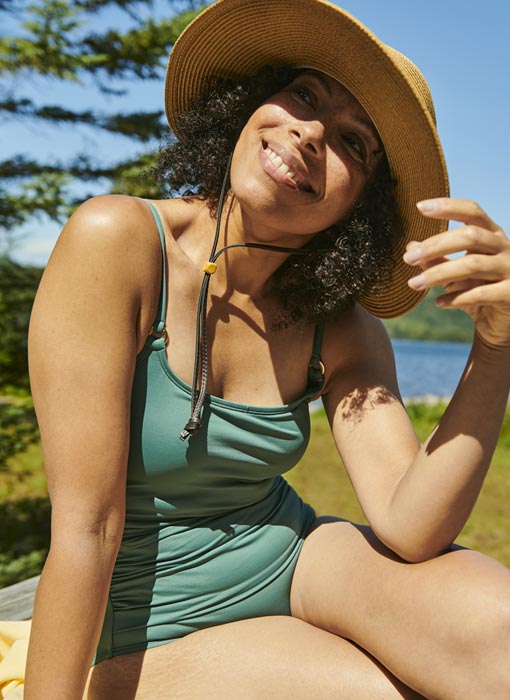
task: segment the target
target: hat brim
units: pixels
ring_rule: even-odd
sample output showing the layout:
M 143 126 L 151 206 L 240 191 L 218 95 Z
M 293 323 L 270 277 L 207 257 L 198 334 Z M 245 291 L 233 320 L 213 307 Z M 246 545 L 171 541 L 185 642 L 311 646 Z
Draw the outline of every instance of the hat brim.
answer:
M 178 39 L 170 55 L 166 81 L 166 112 L 170 124 L 178 136 L 178 120 L 197 96 L 204 94 L 216 78 L 252 75 L 266 66 L 304 66 L 324 72 L 344 85 L 358 100 L 372 120 L 382 140 L 396 185 L 396 198 L 403 235 L 397 247 L 391 278 L 383 290 L 362 296 L 360 303 L 373 314 L 382 318 L 389 318 L 405 314 L 424 297 L 427 291 L 413 291 L 406 282 L 417 270 L 403 263 L 402 256 L 409 240 L 421 241 L 445 229 L 448 222 L 425 218 L 416 208 L 416 201 L 449 195 L 446 165 L 427 95 L 421 88 L 425 83 L 416 68 L 400 54 L 384 44 L 355 18 L 340 8 L 321 0 L 219 0 L 198 15 Z

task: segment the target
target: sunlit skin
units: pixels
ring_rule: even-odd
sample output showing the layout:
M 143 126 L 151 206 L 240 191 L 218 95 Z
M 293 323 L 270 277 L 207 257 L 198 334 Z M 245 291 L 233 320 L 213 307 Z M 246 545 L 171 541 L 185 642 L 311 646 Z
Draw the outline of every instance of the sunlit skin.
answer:
M 439 198 L 418 203 L 421 213 L 431 218 L 446 219 L 463 222 L 464 226 L 434 236 L 421 243 L 412 242 L 408 244 L 404 259 L 409 264 L 421 266 L 424 272 L 409 280 L 409 286 L 418 290 L 441 286 L 445 288 L 445 293 L 438 298 L 436 303 L 443 308 L 462 308 L 473 318 L 477 333 L 489 343 L 502 347 L 510 347 L 510 242 L 501 227 L 495 222 L 475 203 L 470 200 Z M 468 254 L 450 260 L 447 256 L 464 251 Z
M 107 196 L 89 201 L 78 209 L 64 229 L 43 277 L 32 314 L 29 343 L 32 388 L 42 435 L 52 508 L 52 545 L 37 594 L 24 699 L 80 698 L 89 674 L 88 700 L 148 700 L 157 697 L 218 700 L 231 697 L 379 699 L 506 700 L 510 695 L 509 635 L 510 625 L 510 572 L 484 555 L 460 550 L 444 552 L 462 529 L 478 496 L 496 444 L 510 384 L 510 242 L 500 227 L 473 201 L 443 198 L 416 203 L 424 217 L 462 221 L 462 226 L 408 246 L 403 260 L 423 270 L 408 281 L 415 290 L 442 284 L 447 290 L 437 303 L 469 312 L 477 332 L 466 371 L 437 429 L 420 445 L 399 396 L 391 345 L 381 323 L 359 306 L 326 324 L 322 353 L 327 375 L 322 398 L 336 443 L 371 529 L 335 519 L 317 519 L 300 552 L 290 591 L 291 616 L 252 618 L 205 629 L 168 644 L 102 661 L 88 674 L 106 608 L 112 570 L 123 530 L 132 369 L 149 333 L 158 307 L 161 273 L 161 246 L 146 204 L 132 197 Z M 331 78 L 309 71 L 257 108 L 240 136 L 232 159 L 231 190 L 222 225 L 223 243 L 255 241 L 297 247 L 350 211 L 381 159 L 381 144 L 367 114 L 353 96 Z M 217 319 L 211 339 L 210 393 L 245 404 L 275 405 L 300 395 L 306 381 L 313 327 L 265 333 L 271 302 L 258 292 L 283 259 L 270 252 L 239 249 L 225 256 L 211 282 L 209 318 Z M 190 383 L 197 297 L 215 224 L 199 198 L 189 204 L 178 199 L 155 202 L 165 225 L 169 275 L 167 324 L 171 339 L 168 351 L 172 369 Z
M 232 195 L 222 221 L 222 245 L 240 242 L 260 242 L 291 247 L 301 247 L 318 232 L 340 221 L 359 199 L 382 157 L 383 151 L 377 132 L 365 110 L 346 88 L 335 80 L 317 71 L 307 71 L 270 98 L 254 112 L 242 131 L 234 150 L 230 174 Z M 257 293 L 286 256 L 258 250 L 237 249 L 234 254 L 227 253 L 213 281 L 231 289 Z M 202 229 L 188 232 L 180 240 L 181 246 L 198 265 L 208 253 L 209 238 L 205 240 Z M 279 157 L 294 176 L 283 173 L 274 157 Z M 228 267 L 228 280 L 223 274 Z
M 317 72 L 306 72 L 256 110 L 243 129 L 234 152 L 231 179 L 232 189 L 243 213 L 245 240 L 278 240 L 290 245 L 303 245 L 303 235 L 308 239 L 315 233 L 336 223 L 348 213 L 366 185 L 381 156 L 382 150 L 376 131 L 362 106 L 346 89 L 335 80 Z M 282 172 L 273 161 L 276 154 L 294 173 L 293 178 Z

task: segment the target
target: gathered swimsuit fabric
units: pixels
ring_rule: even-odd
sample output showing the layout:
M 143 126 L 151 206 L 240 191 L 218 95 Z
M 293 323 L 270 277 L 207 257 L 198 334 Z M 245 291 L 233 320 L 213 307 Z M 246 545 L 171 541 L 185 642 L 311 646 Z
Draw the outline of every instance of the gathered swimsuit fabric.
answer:
M 132 392 L 130 439 L 127 477 L 125 530 L 113 572 L 103 627 L 94 662 L 120 654 L 142 650 L 172 641 L 195 631 L 236 620 L 269 615 L 290 615 L 290 587 L 299 552 L 316 516 L 311 506 L 304 503 L 281 475 L 297 464 L 307 447 L 310 431 L 308 400 L 320 390 L 321 379 L 311 375 L 306 395 L 286 405 L 269 408 L 245 405 L 208 395 L 203 407 L 201 430 L 185 443 L 178 437 L 190 414 L 192 389 L 168 365 L 163 332 L 166 314 L 166 264 L 164 231 L 157 209 L 149 203 L 158 229 L 163 251 L 162 286 L 154 335 L 150 335 L 137 359 Z M 316 332 L 314 354 L 320 353 L 320 332 Z

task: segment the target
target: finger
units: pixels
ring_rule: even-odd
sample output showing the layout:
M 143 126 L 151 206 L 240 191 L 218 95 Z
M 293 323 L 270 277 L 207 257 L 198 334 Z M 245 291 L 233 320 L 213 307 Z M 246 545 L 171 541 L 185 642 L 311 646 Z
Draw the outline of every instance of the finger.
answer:
M 505 276 L 502 270 L 498 264 L 498 259 L 494 256 L 479 255 L 474 254 L 470 255 L 466 255 L 461 258 L 454 259 L 429 268 L 418 275 L 409 279 L 407 284 L 412 288 L 418 290 L 429 288 L 435 286 L 446 286 L 450 283 L 460 281 L 475 279 L 486 281 L 498 281 Z
M 448 294 L 455 292 L 466 291 L 480 285 L 486 284 L 484 280 L 476 279 L 472 279 L 456 282 L 452 282 L 444 285 L 445 292 Z
M 510 250 L 510 241 L 497 235 L 492 231 L 473 225 L 467 225 L 450 231 L 438 234 L 427 239 L 420 243 L 412 242 L 408 245 L 404 258 L 405 262 L 409 264 L 423 264 L 423 261 L 443 257 L 466 250 L 473 253 L 496 254 L 507 248 Z
M 424 270 L 428 269 L 435 266 L 443 263 L 448 262 L 449 259 L 446 257 L 442 257 L 440 258 L 436 258 L 429 260 L 425 260 L 420 263 L 418 263 L 422 268 Z
M 421 201 L 417 203 L 417 207 L 423 215 L 432 218 L 453 220 L 475 225 L 495 231 L 501 232 L 500 228 L 477 203 L 471 200 L 450 198 L 436 198 Z
M 442 295 L 436 299 L 436 305 L 446 308 L 476 308 L 482 306 L 501 304 L 506 307 L 506 313 L 510 316 L 510 285 L 507 280 L 504 281 L 478 285 L 468 290 Z

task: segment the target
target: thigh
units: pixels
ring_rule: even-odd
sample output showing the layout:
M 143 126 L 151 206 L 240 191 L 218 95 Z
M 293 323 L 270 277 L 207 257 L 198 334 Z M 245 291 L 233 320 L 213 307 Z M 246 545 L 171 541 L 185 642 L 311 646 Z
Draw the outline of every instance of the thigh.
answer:
M 150 700 L 156 698 L 178 700 L 222 700 L 241 697 L 245 700 L 300 700 L 330 700 L 335 697 L 344 700 L 364 700 L 368 698 L 417 700 L 420 696 L 406 687 L 365 652 L 346 640 L 292 617 L 274 616 L 240 621 L 195 632 L 177 641 L 142 652 L 123 655 L 100 662 L 92 671 L 87 697 L 91 700 Z
M 504 659 L 498 656 L 497 638 L 507 641 L 509 614 L 510 573 L 503 565 L 479 553 L 457 548 L 427 562 L 412 564 L 404 562 L 379 542 L 370 528 L 331 518 L 320 520 L 305 541 L 295 570 L 291 592 L 291 610 L 293 615 L 323 629 L 352 640 L 369 652 L 404 682 L 428 697 L 455 698 L 487 697 L 473 690 L 472 675 L 483 676 L 485 671 L 480 668 L 480 641 L 489 640 L 484 651 L 484 669 L 496 668 Z M 499 691 L 490 697 L 504 697 Z M 459 649 L 463 653 L 459 664 Z

